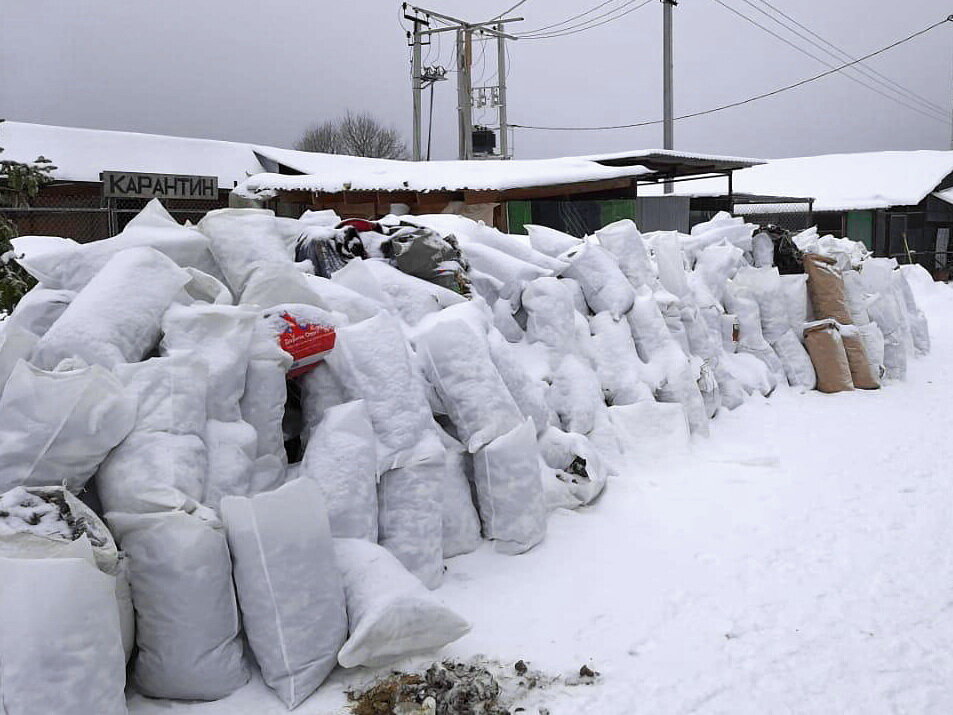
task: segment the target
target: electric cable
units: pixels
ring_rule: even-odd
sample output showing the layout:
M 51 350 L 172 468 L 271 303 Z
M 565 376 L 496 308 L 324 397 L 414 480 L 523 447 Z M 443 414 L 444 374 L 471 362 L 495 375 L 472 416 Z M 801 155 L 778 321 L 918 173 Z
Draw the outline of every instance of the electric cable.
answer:
M 708 109 L 674 117 L 675 121 L 704 116 L 747 104 L 797 88 L 819 80 L 841 71 L 846 68 L 875 57 L 921 36 L 948 22 L 953 22 L 953 14 L 943 19 L 888 45 L 850 62 L 791 84 L 741 100 Z M 531 125 L 512 123 L 511 127 L 524 129 L 558 131 L 594 131 L 623 129 L 662 124 L 666 120 L 652 120 L 625 124 L 600 126 L 566 127 Z
M 623 4 L 604 14 L 591 18 L 583 23 L 573 26 L 569 26 L 558 31 L 551 33 L 532 35 L 516 35 L 520 40 L 535 40 L 548 39 L 567 36 L 587 31 L 620 19 L 625 16 L 653 2 L 653 0 L 644 0 L 633 7 L 628 7 L 638 0 L 627 0 Z M 627 7 L 625 11 L 602 20 L 598 22 L 594 22 L 598 19 L 619 11 Z
M 817 40 L 833 49 L 843 57 L 837 57 L 837 61 L 851 60 L 855 59 L 855 57 L 809 28 L 767 0 L 758 0 L 761 4 L 765 5 L 779 15 L 806 32 Z M 864 69 L 900 91 L 946 114 L 946 109 L 889 77 L 875 68 L 863 65 Z
M 817 61 L 829 68 L 833 68 L 835 65 L 805 49 L 743 13 L 722 0 L 714 0 L 716 3 L 796 50 Z M 930 118 L 938 119 L 937 110 L 931 108 L 927 109 L 911 106 L 903 99 L 887 94 L 878 88 L 851 74 L 845 73 L 844 77 L 888 99 Z M 942 112 L 942 121 L 948 121 L 944 112 Z M 752 6 L 751 0 L 741 0 Z

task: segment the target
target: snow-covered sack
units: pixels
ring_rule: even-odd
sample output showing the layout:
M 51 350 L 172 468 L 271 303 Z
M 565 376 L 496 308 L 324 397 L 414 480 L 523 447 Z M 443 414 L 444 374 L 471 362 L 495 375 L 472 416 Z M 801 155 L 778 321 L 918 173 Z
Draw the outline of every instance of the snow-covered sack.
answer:
M 79 492 L 111 449 L 124 439 L 135 423 L 136 400 L 127 393 L 118 379 L 98 365 L 59 370 L 43 371 L 21 360 L 16 364 L 0 398 L 0 493 L 21 484 L 29 486 L 65 484 L 72 492 Z
M 485 333 L 479 333 L 461 319 L 437 322 L 416 337 L 416 344 L 427 379 L 436 389 L 449 416 L 470 452 L 474 452 L 496 438 L 508 432 L 521 423 L 522 417 L 519 409 L 491 358 Z
M 91 279 L 37 343 L 32 361 L 41 368 L 52 369 L 65 358 L 80 358 L 90 364 L 99 364 L 111 369 L 118 364 L 142 360 L 158 342 L 162 315 L 180 290 L 189 280 L 189 274 L 164 255 L 151 248 L 133 248 L 118 253 Z
M 127 438 L 110 453 L 97 472 L 97 491 L 105 511 L 140 513 L 181 509 L 191 512 L 204 498 L 208 456 L 205 440 L 206 420 L 206 388 L 207 368 L 202 360 L 183 352 L 172 356 L 155 358 L 139 363 L 118 366 L 115 372 L 131 394 L 136 396 L 139 407 L 134 428 Z
M 413 462 L 416 447 L 423 441 L 439 447 L 422 376 L 416 371 L 405 336 L 391 314 L 382 313 L 372 318 L 338 330 L 335 347 L 328 356 L 327 363 L 350 398 L 364 400 L 378 439 L 378 457 L 379 473 Z
M 442 497 L 445 477 L 445 465 L 443 449 L 438 440 L 439 451 L 432 451 L 428 448 L 415 453 L 407 465 L 386 471 L 381 475 L 378 490 L 379 522 L 379 543 L 396 556 L 408 571 L 418 577 L 426 587 L 435 588 L 441 584 L 443 577 Z
M 546 526 L 546 516 L 539 470 L 539 453 L 534 425 L 530 419 L 482 448 L 474 456 L 474 483 L 485 536 L 493 541 L 497 551 L 509 554 L 517 554 L 532 548 L 544 538 Z
M 320 488 L 312 480 L 300 478 L 274 491 L 251 497 L 225 497 L 221 506 L 234 566 L 234 576 L 245 632 L 266 683 L 289 708 L 294 708 L 315 691 L 334 667 L 338 653 L 347 636 L 347 619 L 342 581 L 335 560 L 331 533 Z
M 244 685 L 250 677 L 244 661 L 238 613 L 226 536 L 217 519 L 178 511 L 143 514 L 107 513 L 107 519 L 128 558 L 128 572 L 136 614 L 136 641 L 139 649 L 134 666 L 134 681 L 139 691 L 152 697 L 194 700 L 214 700 L 222 698 Z
M 470 483 L 467 476 L 465 460 L 468 458 L 464 446 L 441 429 L 440 436 L 445 452 L 442 494 L 442 549 L 444 558 L 448 558 L 475 550 L 482 542 L 479 517 L 472 500 Z
M 0 684 L 0 709 L 9 715 L 40 713 L 95 713 L 99 715 L 122 715 L 126 714 L 125 687 L 125 661 L 115 591 L 115 578 L 103 573 L 84 558 L 0 558 L 0 659 L 2 663 L 2 680 Z
M 375 434 L 364 401 L 358 400 L 327 409 L 311 435 L 301 464 L 300 475 L 316 482 L 324 495 L 332 536 L 365 539 L 376 543 L 378 535 L 377 462 Z
M 634 298 L 634 289 L 622 272 L 615 257 L 605 249 L 593 243 L 587 243 L 571 257 L 569 267 L 562 272 L 564 276 L 578 280 L 585 295 L 586 301 L 592 311 L 596 313 L 606 311 L 618 318 L 625 314 L 632 306 Z
M 460 638 L 470 630 L 470 624 L 434 598 L 386 549 L 367 541 L 351 539 L 334 539 L 334 547 L 345 590 L 350 635 L 337 656 L 339 664 L 347 668 L 358 666 L 379 667 L 402 657 L 429 652 Z

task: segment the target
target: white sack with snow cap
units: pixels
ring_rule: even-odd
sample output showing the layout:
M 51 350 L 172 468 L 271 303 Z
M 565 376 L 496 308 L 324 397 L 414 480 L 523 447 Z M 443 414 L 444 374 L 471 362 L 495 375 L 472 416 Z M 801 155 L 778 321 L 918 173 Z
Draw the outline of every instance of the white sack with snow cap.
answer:
M 257 439 L 256 459 L 271 455 L 283 463 L 287 463 L 282 425 L 287 397 L 287 373 L 293 358 L 279 346 L 278 335 L 283 328 L 284 321 L 273 315 L 284 310 L 295 311 L 296 317 L 303 312 L 306 318 L 310 318 L 312 312 L 325 321 L 327 316 L 326 312 L 309 306 L 279 305 L 272 311 L 266 311 L 255 323 L 249 350 L 249 358 L 243 392 L 239 403 L 242 419 L 256 429 Z
M 245 634 L 261 670 L 264 681 L 290 709 L 296 707 L 317 689 L 336 665 L 337 654 L 348 634 L 343 585 L 335 559 L 333 542 L 320 489 L 312 480 L 299 478 L 274 491 L 248 498 L 230 497 L 222 500 L 222 512 L 234 566 L 234 575 Z
M 885 372 L 885 339 L 883 333 L 875 322 L 870 322 L 864 325 L 857 326 L 857 330 L 859 334 L 872 371 L 875 377 L 880 378 L 884 376 Z
M 121 442 L 133 428 L 136 414 L 136 402 L 116 377 L 98 365 L 50 372 L 41 370 L 21 360 L 15 366 L 0 397 L 0 492 L 19 486 L 64 485 L 75 493 L 81 490 L 111 449 Z
M 776 388 L 778 381 L 778 376 L 760 359 L 753 354 L 746 352 L 724 353 L 719 361 L 719 368 L 728 372 L 740 383 L 748 394 L 759 393 L 764 396 L 768 396 Z
M 340 282 L 318 276 L 305 275 L 308 286 L 317 296 L 320 307 L 346 315 L 350 322 L 359 322 L 374 316 L 383 309 L 382 305 L 374 300 L 365 296 Z
M 189 351 L 204 360 L 208 367 L 207 406 L 209 418 L 224 421 L 233 421 L 241 418 L 240 400 L 244 391 L 251 343 L 258 314 L 253 310 L 237 306 L 197 304 L 189 306 L 175 305 L 169 308 L 162 321 L 163 337 L 161 345 L 163 354 L 171 354 L 177 351 Z
M 325 361 L 321 361 L 311 370 L 296 379 L 301 392 L 302 423 L 301 439 L 302 447 L 306 446 L 311 434 L 323 418 L 326 411 L 334 406 L 344 404 L 350 400 L 343 386 Z
M 779 359 L 765 339 L 762 331 L 760 310 L 757 301 L 748 289 L 735 285 L 730 285 L 726 295 L 726 308 L 733 314 L 737 316 L 739 324 L 739 340 L 737 348 L 738 352 L 745 352 L 753 355 L 764 362 L 776 378 L 784 377 L 784 369 Z
M 143 362 L 118 366 L 115 373 L 131 394 L 136 396 L 139 406 L 134 429 L 126 439 L 112 451 L 100 467 L 96 480 L 97 491 L 105 511 L 140 513 L 180 509 L 192 511 L 204 497 L 208 458 L 205 442 L 207 366 L 201 359 L 184 352 L 168 357 L 154 358 Z
M 547 396 L 550 405 L 559 418 L 560 424 L 565 431 L 586 434 L 593 429 L 597 412 L 606 409 L 599 378 L 593 370 L 577 356 L 568 354 L 563 357 L 553 374 L 551 387 Z
M 780 360 L 789 385 L 811 390 L 816 386 L 816 373 L 810 357 L 805 348 L 792 330 L 788 329 L 781 336 L 771 343 L 772 348 Z
M 19 263 L 47 288 L 79 291 L 119 252 L 134 248 L 149 248 L 157 250 L 181 267 L 191 266 L 217 277 L 219 272 L 209 250 L 208 240 L 194 228 L 178 224 L 158 201 L 154 199 L 128 223 L 122 232 L 111 238 L 80 244 L 70 239 L 39 236 L 27 236 L 13 239 L 11 243 Z
M 261 209 L 227 209 L 209 211 L 195 227 L 208 238 L 210 250 L 234 295 L 241 296 L 252 273 L 264 264 L 293 265 L 292 257 L 283 238 L 282 228 L 278 224 L 272 211 Z
M 0 335 L 0 393 L 12 373 L 15 366 L 21 360 L 28 361 L 39 338 L 34 334 L 15 325 L 4 325 Z
M 122 715 L 126 713 L 125 688 L 125 661 L 115 594 L 115 578 L 103 573 L 83 558 L 0 559 L 0 611 L 5 615 L 0 621 L 0 647 L 2 651 L 2 693 L 0 703 L 4 713 L 16 714 L 91 713 L 98 715 Z
M 504 301 L 496 301 L 492 307 L 494 327 L 511 343 L 519 343 L 525 335 L 523 329 L 516 320 L 509 304 Z
M 180 290 L 189 280 L 188 274 L 165 256 L 151 248 L 135 248 L 118 253 L 92 278 L 38 342 L 32 361 L 41 368 L 52 369 L 63 359 L 78 357 L 90 364 L 99 364 L 111 369 L 119 364 L 140 361 L 159 342 L 161 317 Z
M 813 316 L 807 289 L 807 274 L 794 274 L 780 276 L 789 325 L 799 341 L 802 337 L 804 323 L 809 322 Z
M 654 243 L 654 250 L 658 268 L 659 280 L 663 288 L 682 300 L 689 295 L 689 290 L 684 263 L 684 259 L 677 231 L 657 232 Z
M 854 325 L 861 326 L 870 323 L 870 318 L 867 307 L 872 297 L 864 289 L 863 281 L 858 271 L 846 270 L 842 274 L 851 321 Z
M 76 296 L 76 291 L 47 289 L 43 284 L 38 284 L 25 294 L 18 302 L 13 311 L 4 322 L 7 330 L 15 326 L 20 329 L 27 331 L 39 337 L 43 335 L 62 314 Z
M 345 589 L 350 636 L 338 655 L 338 663 L 345 668 L 360 666 L 380 667 L 403 657 L 430 652 L 465 635 L 471 628 L 465 620 L 438 601 L 385 549 L 375 544 L 355 539 L 334 539 L 334 547 Z
M 924 313 L 919 309 L 908 279 L 909 273 L 901 269 L 896 271 L 893 279 L 896 291 L 902 298 L 901 302 L 906 311 L 911 335 L 916 353 L 924 356 L 930 352 L 931 344 L 927 320 Z
M 442 551 L 444 559 L 474 551 L 482 542 L 479 516 L 473 503 L 470 483 L 466 473 L 465 462 L 468 457 L 464 446 L 440 428 L 440 438 L 445 450 L 444 474 L 442 493 Z
M 754 266 L 760 268 L 774 266 L 774 243 L 770 235 L 764 231 L 760 231 L 753 236 L 752 254 Z
M 422 377 L 417 371 L 411 357 L 409 346 L 393 315 L 383 312 L 374 318 L 338 329 L 335 347 L 329 354 L 326 361 L 350 399 L 364 399 L 378 438 L 378 464 L 380 473 L 413 461 L 418 446 L 425 441 L 432 448 L 437 441 L 433 428 L 433 420 Z
M 227 286 L 220 280 L 214 276 L 192 267 L 184 267 L 190 277 L 189 281 L 180 292 L 176 301 L 187 305 L 197 301 L 225 305 L 233 304 L 233 296 Z
M 564 276 L 580 281 L 588 306 L 595 313 L 607 311 L 617 318 L 626 313 L 632 306 L 634 298 L 634 289 L 620 269 L 616 258 L 605 249 L 595 244 L 587 243 L 570 257 L 570 267 L 563 271 Z
M 511 430 L 522 422 L 522 417 L 519 409 L 491 358 L 486 336 L 477 332 L 463 320 L 440 321 L 416 337 L 416 345 L 427 380 L 435 387 L 450 418 L 470 452 L 474 452 L 497 437 Z
M 461 245 L 461 251 L 473 270 L 486 274 L 498 280 L 502 285 L 500 296 L 505 299 L 511 299 L 519 295 L 523 287 L 528 283 L 540 277 L 553 275 L 554 271 L 520 259 L 491 247 L 472 242 L 468 242 Z
M 604 394 L 608 397 L 612 404 L 626 404 L 653 399 L 651 382 L 648 366 L 643 363 L 637 352 L 628 323 L 624 319 L 616 320 L 606 311 L 591 318 L 589 322 L 592 333 L 593 350 L 596 372 L 599 377 Z
M 773 267 L 755 268 L 745 266 L 738 270 L 732 282 L 732 286 L 744 288 L 755 299 L 758 305 L 762 335 L 769 344 L 779 339 L 790 327 L 784 292 L 778 269 Z
M 530 263 L 546 270 L 557 272 L 566 267 L 567 263 L 539 250 L 532 246 L 532 240 L 524 236 L 503 234 L 497 229 L 484 225 L 477 224 L 468 236 L 461 237 L 461 245 L 465 247 L 472 243 L 477 243 L 505 253 L 520 260 Z
M 528 356 L 522 345 L 508 343 L 499 333 L 491 331 L 488 336 L 490 354 L 493 362 L 524 418 L 532 418 L 538 429 L 544 429 L 547 425 L 556 423 L 559 419 L 547 401 L 546 395 L 548 388 L 546 383 L 530 374 L 527 369 Z
M 208 420 L 205 433 L 208 458 L 208 468 L 203 503 L 217 510 L 223 495 L 246 495 L 252 492 L 255 476 L 257 444 L 257 436 L 253 427 L 242 420 L 229 421 Z
M 524 228 L 528 233 L 530 244 L 533 249 L 552 258 L 557 258 L 568 251 L 578 247 L 582 244 L 582 240 L 560 231 L 544 226 L 532 224 L 525 224 Z
M 436 284 L 407 274 L 381 260 L 367 260 L 361 264 L 374 277 L 383 293 L 408 324 L 415 325 L 425 316 L 453 305 L 466 303 L 466 298 L 455 292 Z M 338 280 L 344 268 L 334 274 L 334 281 Z
M 641 234 L 636 225 L 631 219 L 624 219 L 609 224 L 595 232 L 602 246 L 615 256 L 623 273 L 635 289 L 644 286 L 652 288 L 658 281 L 655 268 L 652 263 Z
M 729 280 L 733 277 L 743 262 L 743 251 L 732 245 L 714 245 L 706 248 L 698 254 L 695 266 L 695 272 L 701 279 L 716 300 L 724 305 L 726 287 Z
M 321 489 L 327 510 L 332 535 L 336 537 L 358 538 L 376 542 L 378 537 L 377 471 L 376 440 L 372 424 L 363 401 L 359 400 L 328 408 L 310 437 L 303 457 L 299 474 L 314 481 Z
M 526 337 L 531 342 L 541 342 L 550 347 L 559 350 L 569 350 L 574 342 L 574 308 L 570 290 L 558 279 L 544 276 L 529 283 L 523 291 L 521 296 L 522 306 L 526 313 Z
M 311 305 L 318 305 L 321 301 L 309 284 L 306 277 L 297 266 L 289 261 L 288 263 L 280 263 L 264 262 L 258 265 L 245 282 L 244 287 L 236 302 L 265 309 L 288 303 Z
M 540 435 L 539 442 L 540 453 L 546 465 L 556 471 L 557 478 L 567 484 L 568 490 L 581 504 L 588 504 L 601 494 L 607 481 L 608 471 L 597 449 L 585 435 L 565 432 L 554 427 L 549 427 Z
M 474 482 L 479 510 L 485 536 L 493 541 L 497 552 L 509 554 L 523 553 L 544 539 L 546 527 L 546 514 L 539 468 L 539 452 L 534 424 L 528 420 L 517 428 L 493 441 L 474 455 Z
M 150 697 L 192 700 L 218 700 L 241 688 L 249 680 L 249 672 L 244 661 L 239 619 L 226 536 L 216 518 L 206 520 L 196 514 L 173 511 L 153 514 L 106 514 L 110 527 L 116 534 L 126 555 L 127 569 L 135 607 L 138 651 L 134 668 L 134 683 L 139 691 Z
M 444 449 L 437 439 L 437 451 L 429 447 L 418 451 L 406 465 L 387 471 L 381 475 L 378 490 L 379 522 L 379 543 L 397 557 L 406 569 L 419 578 L 424 585 L 432 589 L 440 585 L 443 578 L 442 527 L 441 523 L 443 484 L 445 477 Z

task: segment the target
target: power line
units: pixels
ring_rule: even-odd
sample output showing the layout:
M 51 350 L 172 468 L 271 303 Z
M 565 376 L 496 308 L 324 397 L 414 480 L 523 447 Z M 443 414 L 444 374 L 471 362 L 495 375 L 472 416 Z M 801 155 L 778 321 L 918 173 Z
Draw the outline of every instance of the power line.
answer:
M 605 1 L 590 9 L 566 19 L 555 23 L 538 28 L 534 30 L 530 30 L 523 34 L 529 35 L 538 33 L 567 24 L 577 19 L 596 11 L 616 0 L 603 0 Z
M 907 91 L 902 88 L 898 90 L 872 75 L 866 66 L 861 64 L 850 69 L 855 71 L 890 92 L 899 95 L 899 99 L 892 96 L 887 97 L 893 101 L 904 105 L 912 99 L 923 111 L 939 116 L 933 118 L 941 118 L 946 121 L 946 111 L 926 100 L 921 99 L 915 95 L 911 97 Z M 788 26 L 766 11 L 755 4 L 750 0 L 741 0 L 751 7 L 799 38 L 807 42 L 812 46 L 816 46 L 815 42 L 809 37 L 795 29 Z M 850 74 L 844 75 L 867 88 L 886 96 L 881 92 Z M 833 57 L 836 62 L 843 62 L 844 58 L 822 47 L 817 48 Z M 767 28 L 755 22 L 743 14 L 737 13 L 750 22 L 770 32 Z M 856 59 L 837 47 L 834 48 L 849 60 Z M 834 65 L 811 54 L 813 58 L 821 62 L 828 67 L 833 67 Z M 801 48 L 791 43 L 787 43 L 802 52 Z M 717 0 L 715 1 L 727 7 Z
M 637 0 L 627 0 L 623 4 L 604 14 L 591 18 L 583 23 L 573 26 L 566 27 L 559 31 L 553 33 L 534 35 L 519 35 L 520 39 L 529 40 L 535 40 L 566 36 L 583 32 L 620 19 L 625 16 L 649 4 L 652 0 L 644 0 L 637 5 L 607 19 L 595 22 L 597 19 L 616 12 L 632 4 Z
M 718 4 L 743 19 L 747 22 L 754 25 L 796 50 L 830 68 L 834 68 L 836 66 L 791 41 L 721 0 L 713 0 Z M 845 77 L 888 99 L 922 115 L 940 121 L 939 117 L 920 108 L 910 105 L 903 100 L 884 92 L 876 87 L 853 75 L 845 73 Z M 942 121 L 948 121 L 944 115 Z
M 812 37 L 831 48 L 842 56 L 838 57 L 832 53 L 837 61 L 853 60 L 855 57 L 820 35 L 767 0 L 758 0 L 761 4 L 766 6 L 794 25 L 802 29 Z M 892 86 L 897 91 L 930 107 L 939 111 L 945 115 L 946 109 L 894 80 L 872 67 L 864 65 L 858 65 L 857 70 L 866 72 L 868 76 L 874 75 L 884 82 Z
M 509 14 L 514 11 L 527 2 L 527 0 L 521 0 L 503 12 L 493 17 L 489 22 L 492 22 L 501 18 Z
M 900 40 L 845 64 L 786 86 L 742 100 L 709 109 L 675 117 L 675 121 L 707 115 L 747 104 L 797 88 L 831 75 L 844 69 L 877 56 L 927 33 L 947 22 L 953 22 L 953 14 L 943 19 L 930 25 Z M 664 120 L 654 120 L 620 125 L 577 127 L 563 127 L 511 124 L 513 128 L 559 131 L 589 131 L 623 129 L 661 124 Z

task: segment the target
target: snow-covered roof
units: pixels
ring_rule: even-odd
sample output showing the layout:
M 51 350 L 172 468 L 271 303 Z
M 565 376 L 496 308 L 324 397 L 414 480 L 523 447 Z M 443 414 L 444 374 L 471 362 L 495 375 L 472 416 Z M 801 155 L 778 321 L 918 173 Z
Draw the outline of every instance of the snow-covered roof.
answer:
M 271 190 L 301 190 L 334 193 L 346 190 L 359 191 L 426 191 L 502 190 L 643 176 L 654 173 L 654 169 L 641 164 L 649 159 L 716 164 L 732 168 L 756 165 L 759 160 L 656 150 L 645 150 L 588 156 L 527 160 L 489 160 L 413 162 L 313 153 L 256 146 L 256 150 L 264 159 L 302 173 L 298 175 L 267 173 L 252 177 L 242 186 L 242 192 L 249 194 Z
M 54 178 L 65 181 L 98 182 L 101 171 L 119 171 L 217 176 L 220 188 L 228 189 L 263 169 L 250 145 L 241 143 L 106 130 L 98 130 L 7 121 L 0 124 L 0 147 L 4 148 L 2 159 L 29 162 L 42 155 L 52 160 L 57 169 L 53 173 Z
M 764 164 L 734 172 L 733 192 L 765 196 L 810 197 L 815 199 L 814 211 L 837 211 L 875 209 L 917 204 L 934 191 L 944 178 L 953 173 L 953 151 L 920 150 L 838 154 L 771 160 Z M 683 195 L 698 196 L 724 195 L 727 189 L 724 180 L 700 180 L 677 184 L 676 192 Z
M 499 190 L 637 176 L 652 172 L 641 166 L 607 167 L 585 158 L 570 158 L 501 161 L 489 160 L 415 162 L 312 153 L 255 147 L 261 154 L 301 173 L 297 175 L 263 173 L 248 179 L 242 187 L 250 193 L 266 190 L 302 190 L 334 193 L 346 190 L 359 191 L 421 191 Z

